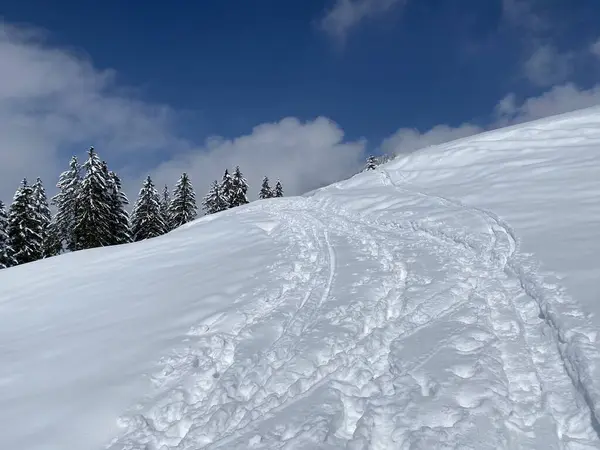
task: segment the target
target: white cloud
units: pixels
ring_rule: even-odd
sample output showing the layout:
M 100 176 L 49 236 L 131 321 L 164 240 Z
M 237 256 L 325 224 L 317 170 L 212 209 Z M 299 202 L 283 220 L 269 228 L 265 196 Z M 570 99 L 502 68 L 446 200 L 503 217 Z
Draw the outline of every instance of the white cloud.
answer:
M 599 39 L 591 45 L 590 48 L 591 53 L 597 57 L 600 58 L 600 39 Z
M 347 142 L 344 138 L 344 131 L 326 117 L 304 122 L 291 118 L 257 126 L 246 135 L 233 139 L 214 137 L 199 145 L 182 140 L 174 131 L 178 115 L 167 106 L 151 104 L 135 98 L 119 89 L 114 71 L 97 70 L 86 58 L 46 45 L 41 34 L 30 29 L 17 28 L 0 23 L 0 155 L 0 198 L 6 201 L 10 199 L 22 177 L 42 176 L 49 190 L 67 164 L 69 155 L 63 151 L 75 147 L 83 153 L 88 145 L 95 145 L 110 164 L 119 152 L 152 152 L 156 150 L 169 150 L 169 160 L 148 169 L 158 185 L 168 183 L 171 187 L 183 170 L 190 174 L 200 197 L 213 179 L 221 177 L 223 170 L 239 164 L 250 182 L 253 198 L 264 174 L 273 179 L 280 177 L 288 194 L 297 194 L 349 176 L 362 166 L 366 143 L 362 141 Z M 519 104 L 514 95 L 506 96 L 497 106 L 498 125 L 525 121 L 589 106 L 600 103 L 600 85 L 584 91 L 571 84 L 554 87 L 539 97 L 528 99 Z M 445 125 L 439 125 L 421 134 L 418 130 L 402 128 L 381 143 L 381 149 L 388 153 L 404 153 L 471 135 L 483 131 L 480 127 L 467 123 L 455 128 Z M 136 196 L 143 175 L 139 166 L 114 167 L 122 176 L 130 196 Z
M 344 42 L 349 32 L 362 21 L 385 13 L 395 6 L 404 6 L 407 0 L 336 0 L 333 6 L 322 19 L 320 23 L 322 29 L 340 42 Z
M 516 96 L 514 93 L 510 93 L 503 98 L 498 103 L 495 108 L 495 115 L 500 118 L 501 117 L 509 117 L 515 114 L 515 112 L 517 109 L 516 100 Z
M 547 21 L 534 11 L 534 0 L 502 0 L 502 16 L 505 21 L 512 26 L 518 27 L 527 32 L 528 33 L 537 33 L 548 27 Z
M 600 105 L 600 84 L 588 89 L 581 89 L 571 83 L 560 86 L 556 86 L 539 96 L 525 99 L 522 103 L 518 103 L 515 93 L 509 94 L 499 101 L 495 108 L 496 121 L 488 128 L 497 128 L 513 124 L 525 122 L 593 106 Z M 438 125 L 421 134 L 418 130 L 402 128 L 382 142 L 381 149 L 385 154 L 396 155 L 413 152 L 419 149 L 448 142 L 485 131 L 485 129 L 469 123 L 465 123 L 458 127 L 451 127 L 447 125 Z
M 214 138 L 206 145 L 195 145 L 180 138 L 174 130 L 179 116 L 171 108 L 142 101 L 125 92 L 118 86 L 115 72 L 98 70 L 87 59 L 59 48 L 50 47 L 45 42 L 43 33 L 29 28 L 19 28 L 0 22 L 0 165 L 0 199 L 9 202 L 22 177 L 42 177 L 48 191 L 52 192 L 60 172 L 67 168 L 70 149 L 77 148 L 82 156 L 89 145 L 94 145 L 110 167 L 119 171 L 131 197 L 137 195 L 140 166 L 116 166 L 114 160 L 142 160 L 147 169 L 151 164 L 144 156 L 157 151 L 168 151 L 169 161 L 149 171 L 159 182 L 173 184 L 183 170 L 191 174 L 200 194 L 214 177 L 220 177 L 224 168 L 239 164 L 256 189 L 263 174 L 281 178 L 288 193 L 295 193 L 337 180 L 351 174 L 362 159 L 363 142 L 343 143 L 343 133 L 337 125 L 323 118 L 303 124 L 293 118 L 256 127 L 250 135 L 232 140 Z M 138 152 L 143 158 L 118 158 L 123 152 Z
M 553 47 L 549 45 L 544 45 L 537 48 L 530 56 L 525 63 L 524 68 L 525 74 L 530 82 L 538 86 L 549 86 L 565 80 L 571 71 L 571 66 L 572 54 L 568 53 L 560 53 Z
M 0 59 L 2 66 L 0 73 L 0 197 L 8 202 L 22 177 L 42 176 L 49 191 L 63 168 L 67 167 L 68 157 L 58 155 L 60 151 L 73 146 L 81 146 L 82 151 L 93 144 L 103 149 L 104 154 L 128 150 L 155 150 L 167 145 L 173 147 L 185 145 L 170 133 L 170 124 L 173 114 L 167 107 L 148 104 L 120 94 L 116 91 L 115 74 L 110 71 L 100 71 L 94 68 L 89 61 L 63 50 L 49 47 L 44 42 L 44 34 L 30 28 L 18 28 L 0 21 Z
M 391 136 L 384 140 L 381 145 L 381 149 L 385 154 L 395 155 L 412 152 L 422 148 L 447 142 L 476 134 L 484 131 L 481 127 L 470 124 L 463 124 L 458 127 L 451 127 L 447 125 L 438 125 L 427 131 L 422 133 L 414 129 L 402 128 L 397 131 Z
M 581 89 L 571 83 L 568 83 L 560 86 L 556 86 L 539 96 L 529 98 L 518 105 L 514 94 L 510 94 L 500 101 L 496 108 L 496 112 L 498 117 L 498 126 L 514 123 L 519 123 L 555 115 L 593 106 L 600 105 L 600 84 L 588 89 Z
M 201 151 L 193 151 L 165 163 L 154 170 L 156 180 L 161 184 L 176 179 L 182 171 L 188 171 L 199 195 L 203 195 L 212 180 L 221 178 L 225 168 L 231 169 L 239 164 L 251 187 L 251 197 L 255 199 L 263 176 L 267 175 L 274 182 L 276 178 L 281 178 L 286 194 L 297 194 L 332 183 L 355 173 L 363 165 L 365 141 L 343 142 L 344 134 L 341 128 L 328 119 L 322 117 L 302 124 L 297 118 L 286 118 L 276 123 L 263 124 L 254 128 L 250 134 L 233 139 L 211 138 Z
M 557 40 L 556 25 L 553 19 L 548 14 L 549 10 L 543 0 L 502 0 L 502 24 L 508 26 L 508 31 L 512 37 L 517 36 L 521 42 L 523 58 L 519 68 L 520 76 L 524 76 L 531 84 L 537 87 L 549 87 L 557 83 L 562 83 L 568 79 L 581 56 L 579 49 L 571 49 L 567 51 L 559 51 L 554 44 Z

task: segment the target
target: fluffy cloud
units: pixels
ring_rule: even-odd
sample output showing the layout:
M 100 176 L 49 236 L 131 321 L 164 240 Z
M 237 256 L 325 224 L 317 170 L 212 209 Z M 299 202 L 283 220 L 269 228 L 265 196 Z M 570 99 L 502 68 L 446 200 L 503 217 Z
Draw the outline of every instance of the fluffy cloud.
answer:
M 320 21 L 321 28 L 340 42 L 344 42 L 349 32 L 362 21 L 382 14 L 397 6 L 404 6 L 407 0 L 336 0 L 333 6 Z
M 43 33 L 36 30 L 19 28 L 0 22 L 0 59 L 2 66 L 0 73 L 0 197 L 8 201 L 22 177 L 33 178 L 40 175 L 49 187 L 57 178 L 60 168 L 66 167 L 68 159 L 61 151 L 77 146 L 83 149 L 92 144 L 103 148 L 107 154 L 122 151 L 153 151 L 165 146 L 177 148 L 186 145 L 170 133 L 170 124 L 173 114 L 167 107 L 148 104 L 125 96 L 117 92 L 114 72 L 97 70 L 86 59 L 63 50 L 45 46 Z
M 600 58 L 600 39 L 599 39 L 591 45 L 590 48 L 591 53 L 595 56 L 599 58 Z
M 47 45 L 43 34 L 36 30 L 19 28 L 0 22 L 0 140 L 0 198 L 9 201 L 22 177 L 33 178 L 41 176 L 50 192 L 61 170 L 66 169 L 71 150 L 78 148 L 82 154 L 89 145 L 95 145 L 104 159 L 123 176 L 128 193 L 133 197 L 137 192 L 142 169 L 131 161 L 143 160 L 147 170 L 160 182 L 172 184 L 182 170 L 189 172 L 200 193 L 214 177 L 220 177 L 224 168 L 239 164 L 255 187 L 264 174 L 281 178 L 288 193 L 298 193 L 352 174 L 362 160 L 363 142 L 344 143 L 342 130 L 334 123 L 322 118 L 303 124 L 293 118 L 258 126 L 249 135 L 232 140 L 213 138 L 199 145 L 186 141 L 175 132 L 178 116 L 171 108 L 142 101 L 120 87 L 115 72 L 98 70 L 86 59 L 79 55 Z M 163 157 L 167 153 L 170 160 L 152 168 L 160 153 Z
M 252 189 L 252 197 L 256 197 L 263 176 L 267 175 L 271 179 L 281 178 L 286 194 L 297 194 L 338 181 L 356 172 L 362 166 L 365 142 L 343 142 L 344 134 L 341 128 L 327 118 L 321 118 L 304 123 L 295 118 L 287 118 L 275 123 L 262 124 L 254 128 L 250 134 L 233 139 L 212 138 L 208 140 L 202 151 L 193 151 L 164 163 L 154 170 L 157 180 L 161 183 L 176 179 L 182 171 L 187 171 L 194 180 L 204 183 L 204 185 L 195 184 L 196 190 L 200 193 L 207 189 L 211 180 L 220 179 L 225 168 L 232 169 L 236 164 L 240 166 Z
M 519 28 L 529 34 L 535 34 L 547 28 L 548 24 L 546 20 L 534 10 L 534 0 L 502 0 L 502 18 L 510 25 Z
M 404 7 L 409 0 L 335 0 L 333 5 L 319 22 L 320 27 L 339 42 L 344 42 L 349 32 L 365 20 L 382 15 L 395 7 Z M 547 28 L 548 24 L 546 20 L 534 10 L 535 0 L 501 0 L 502 16 L 505 23 L 512 27 L 517 27 L 529 34 L 535 34 Z
M 496 108 L 496 113 L 498 117 L 497 126 L 515 123 L 519 123 L 568 112 L 592 106 L 600 105 L 600 84 L 588 89 L 581 89 L 572 83 L 568 83 L 560 86 L 556 86 L 539 96 L 529 98 L 518 104 L 515 94 L 510 94 L 500 101 Z
M 572 56 L 570 53 L 560 53 L 553 47 L 549 45 L 544 45 L 537 48 L 530 56 L 525 63 L 524 68 L 525 74 L 529 81 L 535 85 L 540 86 L 550 86 L 558 82 L 564 81 L 570 73 Z
M 489 129 L 525 122 L 594 106 L 600 105 L 600 84 L 588 89 L 581 89 L 571 83 L 554 87 L 539 96 L 528 98 L 519 103 L 515 94 L 511 93 L 499 101 L 495 108 L 496 120 L 489 125 Z M 476 134 L 486 130 L 476 125 L 465 123 L 458 127 L 452 127 L 445 125 L 438 125 L 421 134 L 418 130 L 402 128 L 381 143 L 381 149 L 385 154 L 396 155 L 412 152 L 422 148 L 440 144 Z
M 232 139 L 215 137 L 199 144 L 186 141 L 174 131 L 179 116 L 170 107 L 145 102 L 120 89 L 114 72 L 98 70 L 86 58 L 47 45 L 39 32 L 0 23 L 0 59 L 2 63 L 0 74 L 0 198 L 9 201 L 21 178 L 42 176 L 49 190 L 66 164 L 73 148 L 84 149 L 92 143 L 122 176 L 128 193 L 134 197 L 147 170 L 158 184 L 172 184 L 183 171 L 189 172 L 200 196 L 212 180 L 220 178 L 224 169 L 240 165 L 252 186 L 253 197 L 263 176 L 282 179 L 287 194 L 297 194 L 344 178 L 362 167 L 366 142 L 360 141 L 348 142 L 339 126 L 326 117 L 304 122 L 291 118 L 257 126 L 246 135 Z M 600 104 L 600 86 L 583 91 L 571 83 L 553 88 L 542 95 L 518 103 L 515 95 L 506 96 L 496 107 L 497 121 L 493 126 L 525 121 L 593 105 Z M 467 123 L 455 128 L 445 125 L 438 125 L 423 133 L 402 127 L 380 145 L 386 153 L 406 153 L 480 132 L 482 128 Z M 129 161 L 146 160 L 144 169 Z M 157 159 L 155 153 L 162 152 L 163 162 Z M 390 7 L 389 0 L 378 8 Z M 370 15 L 363 11 L 361 18 Z M 153 158 L 139 158 L 140 154 Z
M 583 55 L 580 48 L 573 48 L 566 50 L 557 49 L 556 44 L 565 40 L 557 39 L 561 36 L 556 33 L 556 22 L 551 16 L 551 10 L 543 0 L 502 0 L 502 10 L 503 24 L 511 35 L 516 36 L 521 40 L 522 54 L 521 64 L 519 68 L 520 74 L 534 86 L 539 87 L 549 87 L 566 81 L 580 62 L 589 56 Z
M 397 131 L 391 136 L 383 141 L 381 145 L 381 149 L 385 154 L 395 155 L 412 152 L 422 148 L 447 142 L 476 134 L 483 131 L 483 128 L 470 124 L 463 124 L 458 127 L 452 127 L 445 125 L 438 125 L 421 134 L 418 130 L 412 129 L 402 128 Z

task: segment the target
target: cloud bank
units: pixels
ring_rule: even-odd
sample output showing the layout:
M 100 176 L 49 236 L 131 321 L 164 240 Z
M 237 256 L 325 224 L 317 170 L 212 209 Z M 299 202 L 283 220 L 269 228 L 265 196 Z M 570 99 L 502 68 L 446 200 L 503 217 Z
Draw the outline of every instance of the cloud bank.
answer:
M 62 153 L 65 149 L 80 146 L 83 152 L 90 144 L 105 149 L 107 154 L 128 151 L 152 151 L 164 146 L 180 147 L 184 144 L 169 132 L 173 113 L 168 107 L 145 103 L 117 92 L 115 72 L 96 70 L 86 58 L 61 49 L 51 48 L 45 44 L 43 32 L 29 28 L 19 28 L 0 22 L 0 59 L 2 66 L 0 73 L 0 198 L 8 200 L 23 177 L 34 178 L 40 175 L 46 182 L 47 187 L 55 182 L 60 171 L 67 166 L 68 156 Z
M 30 28 L 16 27 L 0 22 L 0 160 L 0 199 L 9 202 L 22 177 L 33 178 L 41 176 L 50 194 L 60 172 L 66 168 L 73 148 L 81 155 L 93 144 L 112 167 L 122 175 L 127 193 L 133 201 L 141 182 L 149 172 L 159 186 L 166 183 L 171 187 L 183 170 L 190 174 L 199 196 L 203 195 L 213 179 L 220 179 L 224 169 L 240 165 L 251 185 L 253 199 L 265 174 L 273 179 L 281 178 L 287 195 L 299 194 L 350 176 L 363 166 L 367 144 L 364 140 L 348 141 L 339 125 L 324 116 L 305 121 L 292 117 L 256 126 L 245 135 L 236 138 L 212 137 L 201 143 L 190 142 L 177 133 L 178 113 L 168 106 L 144 101 L 131 90 L 120 87 L 115 71 L 97 69 L 85 56 L 48 45 L 42 32 Z M 496 105 L 492 127 L 515 123 L 600 104 L 600 85 L 585 90 L 568 83 L 551 88 L 540 96 L 518 100 L 516 94 L 509 94 Z M 475 124 L 465 123 L 457 127 L 441 124 L 423 132 L 402 127 L 379 144 L 379 150 L 386 153 L 401 154 L 478 133 L 483 129 Z M 343 22 L 352 26 L 360 19 L 392 6 L 391 0 L 374 6 L 369 2 L 346 2 L 346 9 L 359 6 L 359 13 L 345 13 L 356 19 Z M 588 54 L 594 53 L 597 46 L 591 46 Z
M 206 190 L 213 179 L 220 179 L 225 168 L 232 168 L 239 165 L 250 185 L 252 198 L 256 198 L 263 176 L 268 176 L 274 182 L 276 178 L 281 178 L 286 194 L 298 194 L 332 183 L 355 173 L 363 164 L 366 141 L 345 142 L 343 129 L 329 119 L 322 117 L 306 122 L 290 117 L 274 123 L 267 123 L 256 126 L 250 134 L 233 139 L 226 139 L 218 137 L 210 138 L 201 149 L 196 149 L 175 157 L 152 170 L 158 183 L 165 183 L 169 180 L 175 180 L 183 170 L 191 174 L 197 192 L 201 194 Z
M 413 152 L 419 149 L 440 144 L 476 134 L 485 131 L 481 127 L 471 124 L 466 123 L 456 127 L 451 127 L 447 125 L 438 125 L 427 131 L 422 133 L 414 129 L 401 128 L 382 142 L 381 147 L 382 151 L 387 154 L 399 155 Z
M 570 73 L 573 56 L 571 53 L 560 53 L 552 45 L 544 45 L 535 49 L 526 61 L 524 65 L 525 74 L 528 80 L 534 85 L 543 87 L 550 86 L 562 81 L 566 80 Z
M 332 182 L 349 175 L 359 168 L 363 161 L 364 142 L 343 142 L 344 134 L 340 127 L 328 119 L 320 118 L 304 123 L 292 118 L 257 126 L 247 135 L 232 140 L 216 137 L 200 143 L 189 142 L 176 133 L 178 113 L 166 105 L 157 105 L 136 97 L 132 91 L 119 86 L 117 74 L 110 70 L 98 70 L 85 56 L 48 45 L 43 32 L 0 22 L 0 59 L 2 66 L 0 73 L 0 199 L 9 202 L 22 178 L 42 177 L 50 194 L 61 170 L 66 169 L 73 148 L 82 156 L 90 145 L 94 145 L 110 166 L 121 173 L 130 197 L 137 195 L 139 184 L 148 171 L 161 183 L 173 184 L 182 171 L 188 171 L 200 194 L 213 178 L 220 178 L 224 169 L 239 164 L 255 189 L 263 175 L 281 178 L 287 193 L 295 194 Z M 145 164 L 145 168 L 139 168 L 139 161 Z M 159 151 L 164 161 L 158 160 Z
M 440 144 L 476 134 L 487 130 L 530 121 L 586 108 L 600 105 L 600 83 L 588 89 L 581 89 L 573 83 L 568 83 L 555 86 L 538 96 L 529 97 L 519 101 L 514 93 L 510 93 L 498 102 L 494 110 L 495 119 L 485 128 L 469 123 L 465 123 L 457 127 L 452 127 L 445 125 L 438 125 L 427 131 L 422 133 L 417 130 L 402 128 L 383 141 L 381 149 L 388 154 L 399 155 L 412 152 L 422 148 Z
M 496 114 L 498 118 L 498 125 L 505 125 L 525 122 L 550 116 L 573 111 L 584 108 L 600 105 L 600 85 L 593 86 L 589 89 L 581 89 L 571 82 L 567 84 L 556 86 L 537 97 L 531 97 L 524 100 L 519 104 L 517 101 L 515 94 L 510 94 L 500 101 L 496 108 Z

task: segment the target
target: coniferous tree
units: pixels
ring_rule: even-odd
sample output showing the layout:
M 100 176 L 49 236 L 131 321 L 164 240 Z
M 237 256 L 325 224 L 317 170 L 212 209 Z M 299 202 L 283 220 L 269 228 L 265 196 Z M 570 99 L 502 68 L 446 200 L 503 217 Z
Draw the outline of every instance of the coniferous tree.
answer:
M 182 225 L 195 219 L 197 215 L 197 209 L 195 193 L 191 182 L 187 174 L 183 173 L 181 177 L 175 186 L 172 199 L 170 205 L 169 210 L 170 228 L 174 229 Z
M 71 159 L 68 170 L 62 173 L 57 184 L 60 192 L 52 198 L 51 203 L 57 207 L 55 218 L 56 226 L 56 232 L 62 244 L 67 249 L 74 252 L 77 248 L 74 231 L 78 201 L 78 196 L 81 179 L 80 174 L 80 166 L 75 156 Z
M 275 187 L 273 191 L 273 197 L 283 197 L 284 195 L 282 185 L 280 181 L 281 180 L 277 180 Z
M 11 249 L 11 256 L 15 261 L 16 265 L 31 262 L 40 259 L 43 255 L 42 228 L 36 208 L 33 189 L 25 178 L 16 192 L 9 211 L 8 225 L 7 232 Z
M 370 155 L 367 159 L 365 170 L 367 171 L 376 169 L 378 165 L 378 162 L 376 157 L 372 155 Z
M 224 210 L 228 208 L 228 203 L 226 199 L 222 194 L 221 187 L 217 181 L 215 180 L 212 184 L 208 194 L 204 197 L 203 202 L 203 208 L 206 214 L 211 214 L 219 212 Z
M 113 241 L 111 221 L 112 217 L 111 200 L 109 193 L 110 182 L 107 178 L 107 173 L 102 162 L 92 146 L 88 153 L 88 158 L 83 167 L 85 174 L 81 182 L 78 192 L 74 231 L 76 243 L 76 249 L 86 249 L 111 245 Z
M 269 184 L 269 180 L 267 176 L 265 176 L 262 183 L 261 189 L 259 193 L 259 198 L 262 199 L 272 198 L 274 195 L 274 193 L 271 188 Z
M 237 166 L 232 177 L 232 188 L 233 186 L 232 194 L 230 198 L 230 207 L 235 207 L 243 205 L 249 203 L 247 196 L 248 189 L 248 185 L 240 170 L 239 166 Z
M 50 223 L 47 228 L 44 242 L 43 247 L 43 257 L 46 258 L 59 255 L 62 251 L 62 243 L 60 235 L 56 221 L 53 219 Z
M 169 215 L 170 197 L 170 193 L 167 185 L 165 185 L 162 193 L 160 207 L 161 217 L 165 226 L 165 233 L 171 232 Z
M 161 206 L 159 194 L 155 188 L 150 176 L 148 176 L 144 182 L 132 212 L 132 232 L 134 241 L 138 241 L 153 238 L 161 235 L 165 233 L 165 227 L 160 210 Z
M 106 169 L 105 171 L 108 175 L 108 182 L 109 188 L 108 192 L 111 215 L 110 223 L 111 233 L 111 244 L 117 245 L 131 242 L 132 239 L 129 220 L 129 216 L 125 208 L 129 203 L 127 196 L 122 190 L 121 180 L 115 173 Z
M 225 201 L 228 209 L 229 207 L 230 209 L 234 190 L 233 181 L 230 172 L 226 169 L 223 176 L 220 184 L 220 188 L 221 196 Z
M 33 188 L 33 201 L 41 228 L 42 242 L 42 254 L 45 258 L 45 249 L 46 249 L 50 224 L 52 220 L 51 214 L 44 186 L 41 179 L 38 177 L 32 188 Z
M 0 200 L 0 269 L 10 267 L 16 264 L 12 256 L 13 251 L 9 244 L 8 229 L 8 217 L 6 209 L 4 203 Z

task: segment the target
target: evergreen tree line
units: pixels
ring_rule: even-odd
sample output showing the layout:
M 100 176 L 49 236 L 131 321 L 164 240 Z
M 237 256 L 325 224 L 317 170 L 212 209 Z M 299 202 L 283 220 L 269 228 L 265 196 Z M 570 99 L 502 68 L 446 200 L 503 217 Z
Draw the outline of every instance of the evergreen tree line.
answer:
M 52 216 L 44 187 L 39 177 L 32 186 L 24 179 L 15 194 L 8 210 L 0 200 L 0 269 L 38 260 L 65 252 L 127 243 L 157 237 L 197 218 L 196 194 L 187 173 L 182 174 L 171 193 L 166 185 L 160 195 L 150 176 L 144 181 L 130 216 L 125 207 L 130 203 L 122 188 L 121 180 L 114 171 L 109 171 L 106 162 L 102 160 L 91 146 L 86 162 L 81 166 L 76 157 L 72 157 L 68 170 L 62 173 L 57 184 L 59 192 L 49 201 L 56 209 L 56 213 Z M 211 214 L 248 203 L 247 196 L 249 185 L 237 166 L 231 175 L 227 169 L 220 183 L 215 180 L 202 203 L 205 214 Z M 262 199 L 283 196 L 283 189 L 279 179 L 273 189 L 269 184 L 269 179 L 265 177 L 258 197 Z
M 247 196 L 248 188 L 248 184 L 238 165 L 231 175 L 228 169 L 226 169 L 222 178 L 221 182 L 214 180 L 207 195 L 204 198 L 202 203 L 205 214 L 213 214 L 231 208 L 243 205 L 249 202 Z M 260 191 L 258 195 L 259 199 L 263 199 L 279 197 L 283 197 L 283 188 L 279 179 L 273 188 L 270 187 L 269 177 L 265 176 L 262 183 Z

